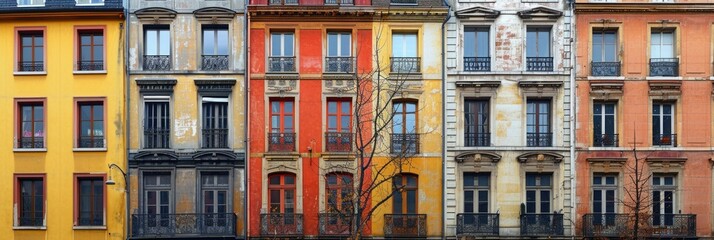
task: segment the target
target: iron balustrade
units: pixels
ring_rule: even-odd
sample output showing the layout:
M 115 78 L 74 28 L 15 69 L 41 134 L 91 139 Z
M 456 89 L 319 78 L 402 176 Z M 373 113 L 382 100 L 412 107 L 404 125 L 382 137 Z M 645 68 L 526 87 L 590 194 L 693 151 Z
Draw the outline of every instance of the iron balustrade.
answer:
M 486 72 L 491 71 L 491 58 L 489 57 L 464 57 L 464 71 L 473 72 Z
M 21 72 L 40 72 L 44 71 L 44 62 L 42 61 L 22 61 L 18 62 L 18 70 Z
M 132 214 L 131 219 L 131 237 L 141 237 L 170 238 L 186 236 L 216 236 L 235 237 L 237 233 L 236 231 L 237 217 L 235 213 L 184 213 L 180 214 Z
M 21 138 L 17 139 L 17 143 L 16 147 L 21 149 L 44 148 L 44 137 L 19 137 Z
M 95 136 L 93 137 L 79 137 L 79 142 L 78 147 L 81 148 L 105 148 L 104 136 Z
M 427 237 L 427 229 L 426 222 L 427 214 L 384 214 L 384 231 L 385 237 Z
M 201 69 L 205 71 L 215 71 L 228 70 L 229 64 L 228 55 L 202 55 L 202 60 Z
M 420 146 L 419 135 L 414 133 L 400 134 L 393 133 L 391 136 L 391 143 L 390 148 L 391 146 L 390 152 L 393 154 L 414 154 L 419 153 Z
M 390 67 L 390 71 L 394 73 L 416 73 L 420 72 L 421 58 L 419 57 L 391 57 L 390 60 L 391 64 Z
M 544 72 L 553 71 L 553 57 L 526 57 L 527 71 L 539 71 Z
M 325 0 L 325 4 L 330 5 L 330 4 L 335 5 L 352 5 L 354 4 L 353 0 Z
M 299 236 L 303 235 L 303 215 L 294 213 L 272 213 L 268 214 L 261 214 L 260 217 L 261 223 L 260 227 L 262 236 Z
M 319 234 L 322 236 L 349 236 L 351 232 L 351 227 L 353 219 L 351 215 L 347 215 L 340 213 L 319 213 Z
M 629 227 L 632 223 L 632 216 L 628 214 L 602 213 L 591 213 L 583 215 L 582 228 L 584 238 L 616 238 L 628 236 L 630 235 L 632 231 Z
M 393 4 L 404 4 L 415 5 L 417 4 L 417 0 L 391 0 L 390 3 Z
M 591 75 L 594 76 L 620 76 L 621 74 L 621 63 L 619 62 L 591 62 Z
M 80 71 L 99 71 L 104 70 L 104 62 L 102 61 L 78 61 L 77 64 L 77 70 Z
M 680 238 L 691 237 L 696 238 L 696 214 L 660 214 L 658 215 L 652 215 L 649 222 L 651 229 L 651 236 L 655 238 Z
M 615 147 L 619 146 L 619 143 L 618 134 L 595 134 L 593 138 L 593 146 L 598 147 Z
M 29 226 L 35 226 L 35 227 L 44 225 L 44 216 L 38 216 L 34 217 L 19 217 L 19 226 L 24 226 L 22 227 Z
M 650 67 L 650 76 L 668 76 L 672 77 L 675 76 L 679 76 L 679 62 L 678 58 L 651 58 L 649 63 Z
M 170 55 L 144 55 L 143 62 L 143 70 L 148 71 L 167 71 L 171 69 L 171 59 Z
M 552 138 L 553 134 L 551 133 L 527 133 L 527 146 L 530 147 L 548 147 L 552 146 Z
M 563 214 L 553 213 L 551 214 L 522 214 L 520 217 L 520 228 L 522 236 L 560 236 L 564 235 L 564 221 Z
M 270 57 L 268 58 L 269 64 L 269 72 L 296 72 L 296 57 L 292 56 L 294 57 Z
M 202 129 L 202 148 L 228 148 L 228 134 L 229 130 L 224 128 L 214 128 L 210 129 Z
M 457 225 L 456 232 L 457 236 L 499 236 L 499 221 L 500 221 L 498 213 L 461 213 L 457 215 Z
M 347 132 L 325 132 L 325 139 L 326 145 L 325 147 L 327 152 L 352 152 L 352 145 L 353 133 Z
M 490 146 L 491 145 L 490 140 L 490 133 L 470 133 L 466 132 L 468 133 L 464 133 L 464 136 L 465 146 L 470 147 Z
M 150 128 L 144 130 L 144 147 L 148 149 L 165 149 L 170 148 L 169 145 L 170 133 L 170 129 L 160 129 Z
M 325 57 L 325 72 L 336 73 L 350 73 L 354 72 L 354 57 Z
M 272 5 L 296 5 L 298 4 L 298 0 L 270 0 L 269 4 Z
M 656 146 L 669 146 L 676 147 L 677 145 L 677 134 L 660 134 L 656 135 L 653 135 L 653 145 Z
M 295 143 L 296 133 L 268 133 L 268 151 L 285 152 L 295 152 Z

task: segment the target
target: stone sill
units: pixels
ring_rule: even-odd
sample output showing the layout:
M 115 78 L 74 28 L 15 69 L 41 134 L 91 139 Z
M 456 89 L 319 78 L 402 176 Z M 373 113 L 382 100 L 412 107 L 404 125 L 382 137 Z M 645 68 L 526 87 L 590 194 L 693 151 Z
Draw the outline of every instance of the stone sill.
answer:
M 73 148 L 73 151 L 76 152 L 106 152 L 107 150 L 107 148 Z
M 588 75 L 587 80 L 625 80 L 625 77 L 623 76 L 589 76 Z
M 73 71 L 73 74 L 78 75 L 85 75 L 102 74 L 107 74 L 107 72 L 106 70 L 96 71 L 75 71 L 77 70 Z
M 48 228 L 45 226 L 13 226 L 13 230 L 45 230 Z
M 13 152 L 47 152 L 47 148 L 13 148 Z
M 30 72 L 26 71 L 22 71 L 18 72 L 13 72 L 13 75 L 18 76 L 36 76 L 47 75 L 47 72 L 45 71 Z
M 683 80 L 683 77 L 679 76 L 680 77 L 663 77 L 649 76 L 644 79 L 649 80 L 660 80 L 658 81 L 665 80 L 679 80 L 679 81 Z
M 108 228 L 105 226 L 73 226 L 73 230 L 105 230 Z

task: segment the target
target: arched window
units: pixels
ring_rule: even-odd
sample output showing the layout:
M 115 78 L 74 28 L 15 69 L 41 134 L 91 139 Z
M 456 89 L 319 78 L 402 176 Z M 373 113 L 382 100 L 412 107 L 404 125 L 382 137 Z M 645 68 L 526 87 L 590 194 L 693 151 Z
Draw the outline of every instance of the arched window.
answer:
M 326 211 L 329 212 L 334 212 L 344 214 L 342 215 L 351 213 L 354 195 L 353 187 L 352 174 L 346 173 L 330 173 L 326 175 L 326 204 L 327 202 Z
M 275 173 L 269 175 L 268 186 L 269 213 L 295 213 L 296 198 L 295 194 L 296 188 L 296 179 L 295 174 L 289 173 Z
M 393 179 L 393 187 L 394 191 L 393 200 L 393 214 L 414 214 L 418 212 L 418 176 L 414 174 L 397 174 Z

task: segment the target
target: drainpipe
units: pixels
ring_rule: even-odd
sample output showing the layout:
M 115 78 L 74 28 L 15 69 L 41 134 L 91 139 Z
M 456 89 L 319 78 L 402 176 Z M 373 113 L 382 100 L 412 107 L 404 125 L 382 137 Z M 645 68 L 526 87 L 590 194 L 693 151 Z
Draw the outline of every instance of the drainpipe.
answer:
M 131 2 L 132 1 L 128 0 L 126 1 L 126 8 L 124 8 L 124 31 L 125 35 L 124 62 L 125 92 L 125 103 L 124 107 L 125 115 L 125 146 L 126 150 L 125 157 L 125 167 L 130 174 L 130 171 L 128 168 L 129 164 L 130 134 L 130 115 L 131 111 L 127 110 L 130 106 L 130 95 L 129 52 L 130 33 L 129 24 L 130 19 L 129 17 Z M 125 233 L 124 238 L 129 240 L 130 210 L 130 175 L 125 178 Z
M 244 84 L 245 88 L 244 95 L 244 144 L 245 148 L 244 153 L 244 168 L 245 170 L 243 175 L 244 195 L 243 212 L 244 224 L 243 235 L 244 239 L 248 239 L 248 232 L 250 223 L 248 210 L 249 210 L 249 190 L 248 178 L 250 166 L 249 162 L 250 158 L 249 151 L 250 147 L 249 134 L 250 125 L 249 108 L 250 83 L 249 74 L 250 50 L 249 45 L 250 41 L 249 34 L 250 34 L 249 27 L 249 21 L 248 8 L 247 10 L 249 0 L 244 0 L 243 13 L 244 11 L 244 52 L 245 56 L 244 69 Z
M 570 108 L 571 106 L 570 115 L 571 113 L 570 120 L 570 167 L 571 179 L 570 183 L 571 191 L 571 215 L 572 224 L 571 226 L 572 238 L 575 239 L 575 225 L 577 213 L 576 212 L 576 183 L 576 157 L 575 153 L 576 135 L 575 127 L 576 128 L 577 109 L 576 108 L 577 104 L 575 79 L 576 57 L 575 59 L 577 46 L 575 39 L 576 39 L 576 32 L 575 23 L 576 19 L 574 15 L 574 0 L 568 0 L 568 5 L 570 13 L 571 19 L 570 23 L 571 27 L 570 45 L 571 47 L 570 56 L 571 60 L 570 77 L 569 79 L 570 83 Z
M 446 127 L 445 123 L 446 117 L 446 86 L 447 74 L 446 76 L 445 46 L 446 42 L 445 41 L 445 26 L 451 17 L 451 7 L 447 0 L 443 0 L 443 2 L 447 7 L 447 15 L 442 23 L 441 28 L 441 37 L 442 42 L 441 46 L 442 74 L 441 90 L 442 96 L 442 117 L 441 129 L 442 131 L 442 177 L 441 188 L 442 212 L 441 217 L 442 239 L 446 239 L 446 203 L 445 199 L 446 193 L 445 194 L 446 180 L 446 159 L 447 155 L 446 146 Z

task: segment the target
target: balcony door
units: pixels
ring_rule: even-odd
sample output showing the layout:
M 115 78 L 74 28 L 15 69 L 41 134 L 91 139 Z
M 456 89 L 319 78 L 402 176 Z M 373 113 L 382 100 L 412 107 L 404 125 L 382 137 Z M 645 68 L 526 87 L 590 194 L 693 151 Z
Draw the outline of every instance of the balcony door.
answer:
M 674 223 L 674 214 L 676 213 L 675 209 L 677 197 L 677 184 L 676 175 L 664 174 L 655 174 L 652 178 L 652 225 L 657 226 L 672 226 Z
M 170 96 L 144 96 L 144 147 L 148 149 L 165 149 L 170 148 L 171 119 L 170 116 Z
M 140 221 L 140 229 L 144 229 L 145 233 L 143 234 L 168 232 L 172 226 L 172 221 L 173 217 L 171 216 L 173 212 L 172 207 L 172 188 L 171 173 L 145 173 L 143 177 L 143 203 L 145 216 Z
M 392 119 L 393 130 L 392 139 L 392 153 L 417 153 L 419 149 L 419 144 L 417 132 L 417 102 L 405 100 L 393 101 L 393 113 L 394 115 Z
M 493 224 L 489 220 L 491 219 L 489 215 L 490 181 L 490 173 L 486 172 L 481 172 L 477 173 L 473 172 L 468 172 L 463 174 L 463 220 L 463 224 L 469 226 L 474 226 L 482 231 Z
M 230 202 L 230 178 L 228 172 L 210 172 L 201 174 L 201 193 L 202 215 L 205 231 L 211 233 L 227 233 L 228 228 L 231 228 L 233 224 L 232 212 Z
M 676 146 L 676 137 L 674 129 L 674 104 L 666 102 L 655 102 L 652 106 L 652 123 L 653 145 L 656 146 Z
M 417 34 L 413 33 L 392 33 L 392 71 L 402 73 L 411 73 L 420 71 L 418 64 L 417 38 Z
M 604 225 L 611 226 L 616 224 L 616 216 L 614 215 L 616 212 L 617 198 L 616 194 L 617 190 L 617 176 L 609 174 L 595 174 L 593 177 L 592 207 L 593 215 L 593 225 Z
M 326 145 L 327 151 L 333 151 L 346 152 L 351 150 L 352 144 L 352 105 L 351 99 L 336 98 L 332 98 L 327 100 L 327 122 Z
M 331 173 L 326 175 L 326 209 L 326 218 L 320 223 L 324 224 L 325 233 L 332 234 L 349 234 L 352 221 L 351 222 L 354 211 L 353 202 L 354 196 L 352 175 L 348 173 Z
M 295 143 L 294 114 L 295 116 L 294 101 L 292 98 L 272 98 L 270 104 L 270 119 L 269 150 L 274 151 L 295 151 Z
M 229 101 L 227 97 L 202 97 L 202 140 L 203 148 L 228 148 L 229 130 Z
M 489 101 L 486 99 L 468 99 L 465 101 L 464 114 L 464 125 L 465 129 L 464 136 L 465 146 L 490 146 L 489 109 Z
M 593 107 L 593 139 L 595 147 L 614 147 L 618 146 L 618 141 L 616 131 L 616 103 L 600 102 L 596 102 Z
M 270 214 L 268 218 L 268 232 L 285 233 L 297 232 L 297 221 L 295 213 L 296 205 L 296 178 L 295 174 L 289 173 L 275 173 L 268 176 L 268 197 L 269 207 L 268 211 Z
M 527 145 L 530 147 L 547 147 L 552 146 L 552 132 L 550 114 L 551 110 L 550 99 L 529 99 L 527 103 L 527 121 L 526 125 L 527 129 Z

